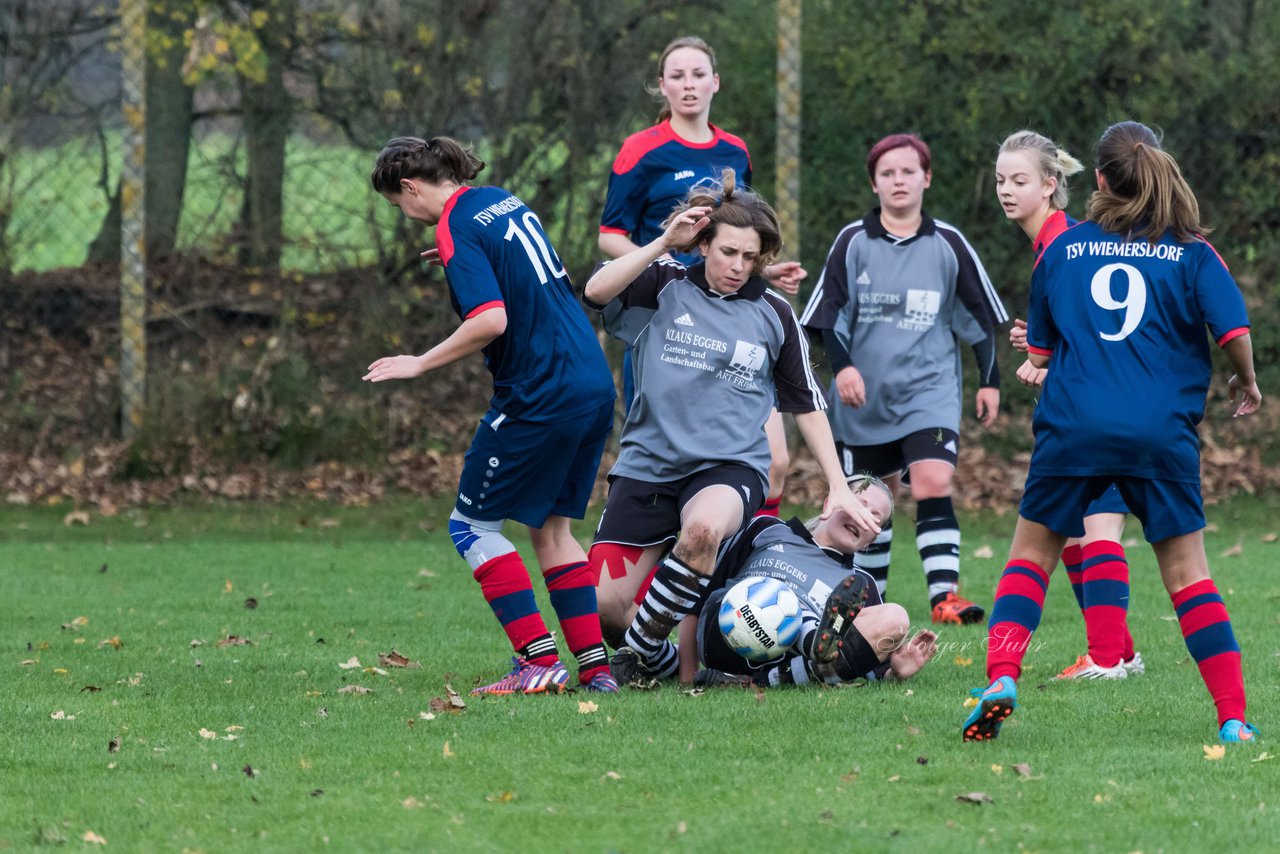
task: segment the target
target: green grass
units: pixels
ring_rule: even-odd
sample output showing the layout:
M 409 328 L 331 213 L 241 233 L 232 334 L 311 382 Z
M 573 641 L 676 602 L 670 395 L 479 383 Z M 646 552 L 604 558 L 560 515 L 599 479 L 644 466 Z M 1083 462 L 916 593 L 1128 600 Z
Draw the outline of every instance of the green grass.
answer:
M 1262 540 L 1275 526 L 1276 502 L 1244 499 L 1211 511 L 1210 556 L 1244 652 L 1251 711 L 1265 739 L 1208 762 L 1201 746 L 1215 744 L 1214 711 L 1184 647 L 1146 546 L 1133 547 L 1133 628 L 1149 674 L 1123 683 L 1048 684 L 1049 676 L 1083 650 L 1083 629 L 1065 581 L 1056 579 L 1022 686 L 1022 707 L 993 744 L 961 744 L 959 730 L 967 689 L 983 683 L 980 627 L 947 629 L 939 657 L 913 683 L 767 692 L 723 688 L 697 697 L 667 686 L 654 693 L 469 700 L 464 713 L 419 717 L 450 683 L 461 692 L 504 671 L 505 642 L 444 531 L 445 508 L 402 500 L 366 510 L 297 505 L 149 509 L 67 527 L 64 508 L 0 509 L 0 723 L 0 851 L 66 842 L 76 849 L 90 830 L 118 851 L 378 851 L 941 850 L 945 849 L 1151 851 L 1268 850 L 1280 836 L 1280 761 L 1258 760 L 1277 751 L 1279 546 Z M 967 593 L 988 603 L 1008 542 L 1012 517 L 967 518 L 964 572 Z M 922 617 L 924 588 L 908 536 L 898 536 L 892 594 Z M 367 666 L 393 647 L 423 666 L 382 676 L 337 666 L 354 655 Z M 994 801 L 975 807 L 954 798 L 984 792 Z M 250 638 L 253 646 L 216 646 L 228 634 Z M 339 694 L 347 683 L 370 687 L 370 695 Z M 1239 542 L 1241 555 L 1218 557 Z

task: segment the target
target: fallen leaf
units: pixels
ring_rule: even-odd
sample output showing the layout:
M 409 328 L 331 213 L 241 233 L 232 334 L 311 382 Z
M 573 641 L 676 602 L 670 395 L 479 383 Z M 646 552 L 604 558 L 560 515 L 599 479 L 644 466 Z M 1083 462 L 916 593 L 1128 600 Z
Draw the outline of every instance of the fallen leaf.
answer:
M 444 758 L 451 758 L 455 756 L 454 752 L 451 748 L 449 741 L 446 740 L 443 745 L 442 754 Z
M 423 568 L 418 571 L 417 575 L 420 577 L 436 577 L 437 574 L 429 569 Z
M 91 830 L 87 830 L 82 836 L 82 840 L 87 843 L 99 845 L 106 845 L 107 843 L 106 839 Z
M 962 705 L 965 709 L 976 707 L 979 702 L 978 698 L 974 697 L 970 697 L 965 699 Z
M 68 715 L 62 710 L 58 710 L 50 714 L 50 718 L 54 720 L 69 720 L 67 721 L 75 720 L 75 715 Z
M 1275 758 L 1274 756 L 1265 751 L 1264 751 L 1255 758 L 1251 760 L 1252 763 L 1256 763 L 1270 760 Z
M 1276 532 L 1269 532 L 1261 537 L 1261 541 L 1265 543 L 1273 543 L 1280 539 L 1280 535 Z
M 76 525 L 87 526 L 90 521 L 90 517 L 88 513 L 84 511 L 72 511 L 65 516 L 63 522 L 64 526 L 69 526 Z
M 974 551 L 973 556 L 980 559 L 991 559 L 994 555 L 994 551 L 990 545 L 983 545 Z
M 110 646 L 117 650 L 121 648 L 123 644 L 118 635 L 99 641 L 97 647 L 100 649 L 106 646 Z
M 321 797 L 324 793 L 324 789 L 314 789 L 308 794 L 312 797 Z
M 388 671 L 378 667 L 370 666 L 363 667 L 363 672 L 381 676 L 388 676 Z
M 996 764 L 991 764 L 991 771 L 997 775 L 1002 774 L 1004 769 L 1002 765 Z
M 921 755 L 922 756 L 918 756 L 916 762 L 918 764 L 923 766 L 928 764 L 929 759 L 925 756 Z
M 337 690 L 337 693 L 356 694 L 367 694 L 372 693 L 372 690 L 364 686 L 352 684 L 354 685 L 347 685 Z
M 246 776 L 250 778 L 254 778 L 258 775 L 258 771 L 248 764 L 246 764 L 241 770 Z
M 68 622 L 61 624 L 60 628 L 67 630 L 77 630 L 89 624 L 89 619 L 84 616 L 78 616 Z
M 622 779 L 621 775 L 617 772 L 612 770 L 606 772 L 601 778 L 601 780 L 620 780 Z
M 981 792 L 969 792 L 955 796 L 955 800 L 962 802 L 976 805 L 980 805 L 984 803 L 994 803 L 994 800 L 988 794 Z
M 305 691 L 305 696 L 309 698 L 323 696 L 324 692 L 315 690 L 311 690 L 306 692 Z
M 233 741 L 238 739 L 237 735 L 233 733 L 230 733 L 224 736 L 223 736 L 222 740 L 229 741 Z
M 69 671 L 65 668 L 55 668 L 52 672 L 56 675 L 61 675 L 63 676 L 68 675 Z
M 347 670 L 356 669 L 362 667 L 357 656 L 353 656 L 345 662 L 338 663 L 339 669 Z
M 228 636 L 216 642 L 217 647 L 222 648 L 241 645 L 252 645 L 252 641 L 244 637 L 233 635 Z
M 387 667 L 398 667 L 412 669 L 421 669 L 422 665 L 418 662 L 409 659 L 394 649 L 387 653 L 380 653 L 378 657 L 378 664 Z
M 973 659 L 971 658 L 956 656 L 954 662 L 957 666 L 966 667 L 970 666 L 973 662 Z
M 198 639 L 192 639 L 188 645 L 192 648 L 202 646 L 204 642 Z
M 90 693 L 96 693 L 101 691 L 103 689 L 99 686 L 93 685 L 84 685 L 80 690 L 81 693 L 89 692 Z
M 830 822 L 834 817 L 834 811 L 827 809 L 829 810 L 824 810 L 818 814 L 819 821 Z
M 208 740 L 212 740 L 217 738 L 217 733 L 206 728 L 201 728 L 199 731 L 199 735 L 203 738 Z
M 1216 533 L 1220 530 L 1217 524 L 1213 522 L 1210 522 L 1205 525 L 1204 530 L 1207 533 Z
M 38 664 L 38 659 L 25 659 L 20 662 L 20 666 L 32 666 Z
M 233 589 L 233 585 L 230 579 L 226 579 L 224 586 L 224 593 L 231 593 Z
M 912 689 L 908 689 L 904 692 L 904 696 L 908 697 L 913 696 L 914 692 Z
M 1032 773 L 1032 769 L 1030 765 L 1026 763 L 1019 763 L 1011 766 L 1012 769 L 1018 774 L 1020 778 L 1026 778 L 1030 777 Z
M 340 522 L 336 519 L 332 518 L 324 518 L 319 523 L 320 528 L 331 528 L 339 526 Z
M 112 738 L 108 744 L 108 753 L 116 753 L 120 752 L 121 746 L 120 738 Z
M 887 782 L 891 783 L 895 783 L 901 780 L 900 775 L 893 775 L 887 779 Z
M 598 705 L 592 701 L 579 701 L 578 706 L 578 710 L 580 714 L 590 714 L 595 713 L 598 709 Z
M 407 809 L 421 808 L 425 805 L 420 802 L 414 797 L 410 796 L 402 801 L 402 806 Z
M 323 718 L 327 717 L 329 713 L 327 707 L 321 707 L 317 712 L 317 716 Z
M 856 781 L 860 774 L 860 766 L 855 766 L 850 772 L 841 777 L 841 783 L 851 783 Z
M 240 731 L 244 730 L 244 726 L 234 725 L 230 725 L 224 728 L 224 732 L 229 732 Z
M 486 796 L 486 801 L 490 802 L 505 803 L 509 803 L 516 799 L 515 793 L 508 791 L 503 791 L 496 794 Z
M 1204 760 L 1214 761 L 1221 760 L 1225 755 L 1226 750 L 1225 745 L 1220 744 L 1216 745 L 1203 745 Z
M 1237 542 L 1235 545 L 1223 551 L 1220 556 L 1224 558 L 1240 556 L 1244 550 L 1241 542 Z
M 687 832 L 687 823 L 683 820 L 678 823 L 676 829 L 679 834 L 683 834 Z
M 432 712 L 460 712 L 466 710 L 466 704 L 457 692 L 452 688 L 450 684 L 446 683 L 445 687 L 446 691 L 446 698 L 432 698 L 429 702 L 429 707 Z
M 244 608 L 252 610 L 258 608 L 258 601 L 255 597 L 250 597 L 245 599 L 244 604 Z
M 434 720 L 436 716 L 432 712 L 426 711 L 419 711 L 419 718 L 427 721 Z

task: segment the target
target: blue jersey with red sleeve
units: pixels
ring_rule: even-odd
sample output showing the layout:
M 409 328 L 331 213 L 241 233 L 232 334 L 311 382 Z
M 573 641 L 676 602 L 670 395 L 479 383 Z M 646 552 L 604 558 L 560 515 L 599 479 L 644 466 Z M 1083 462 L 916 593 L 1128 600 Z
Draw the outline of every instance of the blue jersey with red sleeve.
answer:
M 705 143 L 693 143 L 678 136 L 667 120 L 627 138 L 613 164 L 600 228 L 601 232 L 627 235 L 638 245 L 645 245 L 663 234 L 662 223 L 694 184 L 711 179 L 718 180 L 724 168 L 733 168 L 738 186 L 749 186 L 751 178 L 750 158 L 745 141 L 712 125 L 712 139 Z M 691 252 L 673 256 L 688 267 L 702 260 Z
M 1249 330 L 1243 296 L 1216 250 L 1201 238 L 1182 244 L 1168 232 L 1157 241 L 1129 240 L 1086 221 L 1064 232 L 1045 249 L 1033 273 L 1028 321 L 1029 352 L 1050 356 L 1048 374 L 1033 419 L 1036 441 L 1031 463 L 1031 474 L 1049 476 L 1119 475 L 1186 482 L 1199 481 L 1198 424 L 1202 417 L 1212 369 L 1206 327 L 1219 346 Z
M 447 201 L 436 231 L 437 246 L 449 286 L 452 307 L 463 320 L 499 306 L 508 314 L 506 330 L 483 349 L 486 366 L 493 376 L 492 414 L 530 421 L 555 422 L 579 416 L 614 398 L 613 380 L 595 334 L 575 294 L 563 264 L 549 242 L 537 216 L 514 195 L 498 187 L 461 188 Z

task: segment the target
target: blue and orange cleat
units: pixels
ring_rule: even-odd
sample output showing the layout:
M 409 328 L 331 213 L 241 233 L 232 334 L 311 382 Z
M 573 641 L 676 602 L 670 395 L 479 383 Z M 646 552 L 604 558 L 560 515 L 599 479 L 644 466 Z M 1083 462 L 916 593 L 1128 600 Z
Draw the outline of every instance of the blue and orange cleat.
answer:
M 963 740 L 967 742 L 989 740 L 997 738 L 1002 724 L 1012 713 L 1017 706 L 1016 697 L 1016 684 L 1011 677 L 1003 676 L 993 682 L 984 690 L 974 689 L 972 695 L 979 698 L 979 702 L 964 723 L 962 730 Z
M 582 684 L 582 688 L 589 692 L 604 693 L 619 693 L 620 689 L 618 684 L 609 671 L 606 669 L 597 673 L 588 681 Z
M 512 657 L 513 668 L 511 673 L 494 683 L 478 687 L 470 692 L 474 695 L 506 695 L 514 693 L 534 694 L 545 693 L 561 693 L 565 688 L 569 680 L 569 673 L 560 661 L 548 666 L 537 665 L 521 657 Z
M 1256 727 L 1251 724 L 1235 719 L 1231 719 L 1224 723 L 1220 729 L 1219 736 L 1221 741 L 1225 743 L 1233 743 L 1254 741 L 1260 734 Z

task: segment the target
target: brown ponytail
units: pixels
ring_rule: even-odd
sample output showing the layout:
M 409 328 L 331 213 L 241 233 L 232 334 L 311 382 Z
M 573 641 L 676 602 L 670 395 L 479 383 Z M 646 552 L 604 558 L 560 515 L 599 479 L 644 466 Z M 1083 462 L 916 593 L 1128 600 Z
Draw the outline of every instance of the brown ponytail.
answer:
M 676 251 L 683 253 L 691 252 L 704 241 L 712 241 L 719 225 L 753 229 L 760 238 L 761 248 L 753 269 L 753 274 L 758 274 L 775 260 L 782 247 L 779 225 L 775 211 L 762 197 L 750 190 L 736 187 L 736 176 L 733 170 L 727 168 L 722 171 L 720 181 L 703 181 L 691 187 L 685 198 L 672 212 L 662 225 L 664 229 L 675 219 L 692 207 L 708 207 L 710 223 L 686 245 L 675 247 Z
M 370 177 L 374 189 L 380 193 L 399 193 L 402 179 L 418 178 L 430 183 L 449 181 L 461 184 L 474 179 L 485 167 L 484 161 L 474 154 L 471 149 L 451 138 L 442 136 L 427 140 L 416 137 L 397 137 L 388 142 L 378 156 Z
M 1175 159 L 1162 149 L 1160 140 L 1150 128 L 1138 122 L 1124 121 L 1113 125 L 1105 131 L 1095 147 L 1095 165 L 1105 180 L 1105 186 L 1099 188 L 1090 199 L 1088 216 L 1106 231 L 1156 242 L 1167 230 L 1172 230 L 1177 241 L 1187 242 L 1210 231 L 1201 222 L 1197 199 L 1184 178 Z

